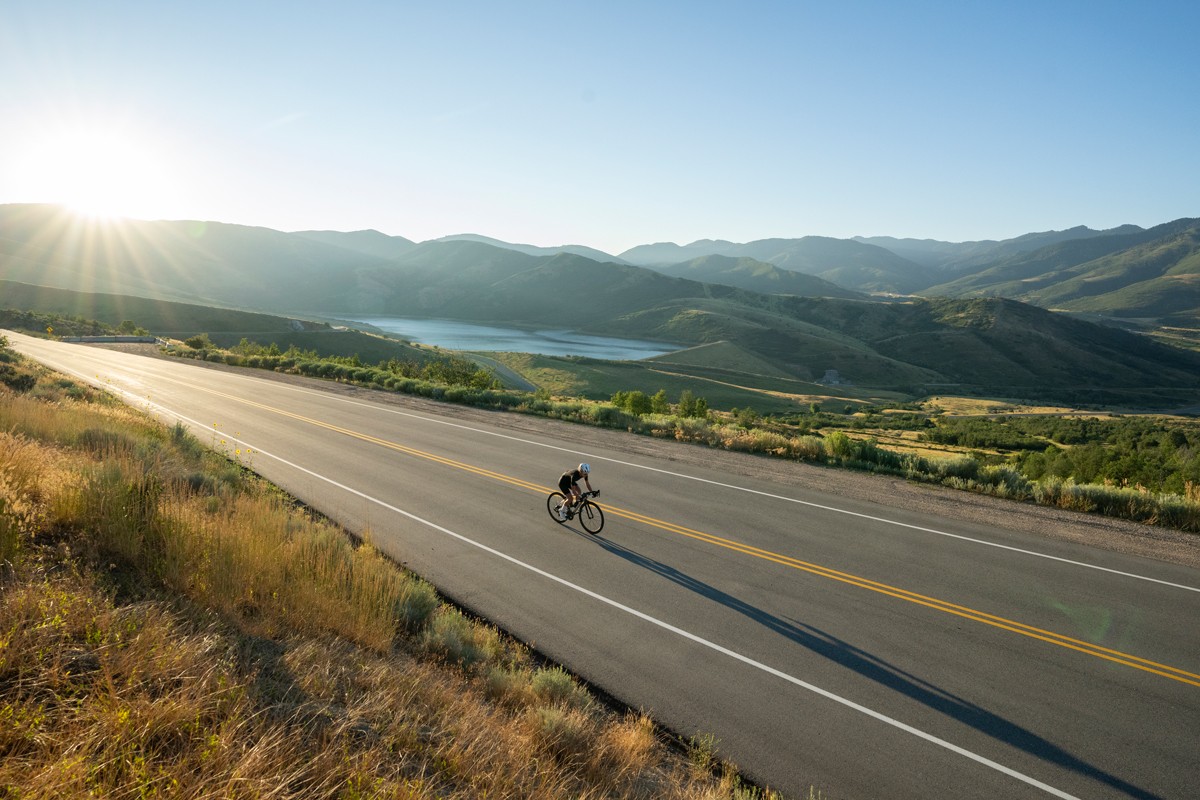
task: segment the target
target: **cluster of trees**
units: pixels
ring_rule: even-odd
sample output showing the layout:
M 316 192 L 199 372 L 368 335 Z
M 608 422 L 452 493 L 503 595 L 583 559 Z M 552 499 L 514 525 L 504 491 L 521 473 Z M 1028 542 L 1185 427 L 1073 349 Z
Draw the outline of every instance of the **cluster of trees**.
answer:
M 927 430 L 923 435 L 923 439 L 934 443 L 972 449 L 997 449 L 1014 451 L 1023 450 L 1039 451 L 1045 449 L 1049 443 L 1045 439 L 1034 437 L 1002 421 L 984 418 L 942 419 L 935 427 Z
M 653 395 L 649 395 L 639 390 L 615 392 L 610 402 L 619 409 L 635 416 L 650 414 L 674 414 L 680 417 L 705 419 L 708 415 L 708 403 L 705 397 L 697 397 L 689 390 L 682 391 L 676 404 L 672 405 L 668 399 L 665 389 L 661 389 Z
M 115 331 L 108 325 L 76 315 L 71 316 L 13 309 L 0 309 L 0 327 L 42 335 L 52 328 L 54 336 L 90 336 L 111 334 Z
M 150 332 L 146 328 L 142 327 L 132 320 L 125 319 L 117 326 L 116 331 L 117 335 L 138 336 L 149 336 Z
M 454 354 L 442 355 L 421 360 L 390 359 L 373 366 L 364 363 L 357 354 L 349 356 L 322 356 L 312 350 L 303 350 L 293 345 L 283 352 L 276 343 L 263 345 L 244 338 L 226 353 L 216 348 L 207 334 L 202 333 L 184 340 L 184 344 L 193 352 L 179 354 L 209 360 L 217 360 L 231 365 L 276 370 L 366 384 L 376 384 L 389 388 L 406 381 L 478 389 L 498 389 L 502 386 L 493 373 L 468 358 Z
M 1200 486 L 1200 424 L 1176 419 L 1139 416 L 1105 418 L 1065 416 L 1016 416 L 1000 419 L 957 419 L 940 421 L 936 427 L 923 433 L 928 441 L 981 450 L 989 449 L 1016 452 L 1011 461 L 1027 479 L 1038 481 L 1046 478 L 1071 479 L 1078 483 L 1112 483 L 1117 485 L 1140 486 L 1152 491 L 1184 494 Z
M 1112 482 L 1118 485 L 1141 486 L 1153 491 L 1200 496 L 1200 428 L 1164 425 L 1145 418 L 1124 418 L 1114 424 L 1097 426 L 1094 440 L 1065 446 L 1050 444 L 1041 452 L 1023 452 L 1016 457 L 1016 465 L 1032 481 L 1048 477 L 1071 478 L 1080 483 Z

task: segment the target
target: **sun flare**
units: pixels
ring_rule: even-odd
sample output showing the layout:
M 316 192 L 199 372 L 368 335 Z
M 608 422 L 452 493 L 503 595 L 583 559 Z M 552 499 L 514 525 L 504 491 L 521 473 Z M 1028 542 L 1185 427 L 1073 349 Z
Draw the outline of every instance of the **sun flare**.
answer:
M 129 127 L 112 124 L 82 123 L 62 127 L 36 142 L 29 150 L 23 165 L 24 179 L 30 188 L 30 194 L 45 202 L 61 204 L 80 214 L 96 218 L 136 217 L 154 218 L 160 215 L 175 191 L 168 164 L 161 150 Z

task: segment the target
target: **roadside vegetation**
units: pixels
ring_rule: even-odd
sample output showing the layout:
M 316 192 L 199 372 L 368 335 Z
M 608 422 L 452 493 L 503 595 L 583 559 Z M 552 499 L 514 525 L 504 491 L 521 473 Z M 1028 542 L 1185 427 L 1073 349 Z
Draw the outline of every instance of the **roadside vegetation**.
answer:
M 672 397 L 664 388 L 650 394 L 639 389 L 615 391 L 607 401 L 554 395 L 544 388 L 534 392 L 503 389 L 491 373 L 463 356 L 441 354 L 426 362 L 381 362 L 372 368 L 355 357 L 329 357 L 246 342 L 230 351 L 215 348 L 204 336 L 167 350 L 181 356 L 308 375 L 469 405 L 528 413 L 724 449 L 902 476 L 906 479 L 1073 510 L 1117 517 L 1200 533 L 1200 422 L 1188 418 L 1153 415 L 1080 414 L 1064 409 L 1027 410 L 1000 402 L 969 400 L 974 413 L 962 414 L 948 400 L 873 405 L 862 399 L 820 397 L 801 407 L 797 396 L 788 401 L 791 412 L 762 413 L 756 405 L 716 409 L 688 387 Z
M 57 314 L 6 308 L 0 308 L 0 329 L 27 331 L 36 335 L 44 335 L 48 332 L 57 336 L 83 336 L 108 335 L 116 333 L 116 329 L 107 324 L 79 316 L 68 316 Z
M 23 361 L 0 342 L 0 363 L 7 368 L 0 390 L 0 797 L 23 797 L 480 798 L 762 798 L 775 796 L 742 782 L 734 768 L 721 762 L 710 736 L 676 744 L 644 714 L 611 711 L 562 669 L 543 663 L 525 647 L 441 600 L 429 584 L 393 565 L 364 540 L 355 541 L 251 474 L 254 453 L 207 447 L 179 426 L 167 428 L 108 396 Z

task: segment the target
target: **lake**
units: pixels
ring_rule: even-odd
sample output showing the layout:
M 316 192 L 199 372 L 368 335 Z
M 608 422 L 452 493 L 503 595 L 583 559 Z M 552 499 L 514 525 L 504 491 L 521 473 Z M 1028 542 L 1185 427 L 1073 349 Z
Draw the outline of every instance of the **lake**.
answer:
M 417 319 L 393 317 L 355 317 L 352 321 L 367 324 L 386 332 L 414 342 L 456 350 L 518 352 L 560 356 L 575 355 L 608 360 L 638 360 L 678 350 L 678 346 L 657 342 L 587 335 L 567 330 L 552 330 L 530 331 L 440 319 Z

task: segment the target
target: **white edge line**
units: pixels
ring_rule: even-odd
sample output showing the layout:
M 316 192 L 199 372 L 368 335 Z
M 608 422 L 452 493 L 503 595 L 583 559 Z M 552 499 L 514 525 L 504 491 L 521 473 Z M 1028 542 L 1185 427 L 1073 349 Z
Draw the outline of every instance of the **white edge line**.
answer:
M 1074 796 L 980 755 L 781 671 L 579 585 L 397 507 L 255 447 L 255 453 L 260 453 L 380 506 L 559 584 L 705 647 L 906 732 L 1065 800 L 1080 800 Z
M 340 397 L 335 394 L 279 384 L 292 391 L 314 395 L 357 406 L 413 418 L 531 445 L 580 455 L 590 459 L 669 475 L 716 486 L 859 518 L 1022 554 L 1184 590 L 1200 593 L 1200 588 L 1150 577 L 971 537 L 789 497 L 609 457 L 587 453 L 560 446 L 523 438 L 449 421 L 426 415 Z M 252 380 L 254 376 L 236 376 Z
M 698 482 L 827 511 L 994 548 L 1179 589 L 1200 593 L 1200 588 L 1159 579 L 971 537 L 793 498 L 664 469 L 574 450 L 564 447 L 483 429 L 430 416 L 337 396 L 333 394 L 279 383 L 280 387 L 297 393 L 308 394 L 339 402 L 461 429 L 521 443 L 584 456 L 589 459 L 613 463 L 632 468 L 670 475 Z M 249 381 L 260 381 L 258 377 L 230 372 L 225 375 Z M 171 378 L 166 379 L 187 386 L 187 382 Z M 75 370 L 64 370 L 89 380 Z M 117 389 L 123 393 L 132 394 L 123 389 Z
M 239 437 L 227 436 L 229 440 L 310 476 L 485 552 L 549 580 L 649 623 L 688 640 L 905 732 L 1064 800 L 1081 800 L 1079 798 L 978 754 L 758 661 L 551 573 L 388 503 L 253 445 Z M 197 429 L 207 430 L 206 425 L 126 390 L 108 387 L 160 411 L 164 415 L 188 422 Z

